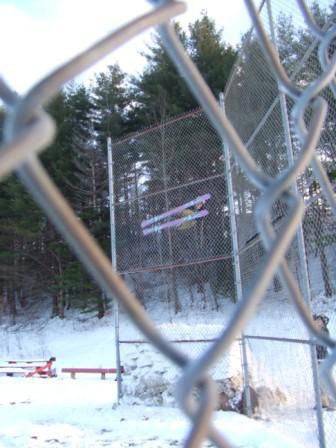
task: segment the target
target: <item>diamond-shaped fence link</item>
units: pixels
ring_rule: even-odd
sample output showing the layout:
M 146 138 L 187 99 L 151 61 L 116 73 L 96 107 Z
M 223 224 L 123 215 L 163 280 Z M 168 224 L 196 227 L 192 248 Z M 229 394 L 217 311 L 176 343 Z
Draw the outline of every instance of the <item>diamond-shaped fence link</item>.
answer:
M 327 298 L 335 294 L 334 265 L 336 202 L 333 187 L 335 176 L 335 83 L 336 59 L 334 44 L 336 33 L 334 17 L 327 0 L 317 3 L 300 0 L 291 3 L 275 0 L 262 2 L 259 15 L 252 0 L 245 1 L 255 27 L 245 38 L 221 107 L 184 51 L 169 20 L 184 10 L 183 4 L 173 1 L 153 1 L 153 11 L 121 28 L 41 81 L 21 99 L 1 79 L 0 96 L 9 107 L 5 125 L 5 140 L 0 153 L 0 176 L 16 170 L 21 180 L 74 250 L 84 265 L 107 295 L 117 298 L 135 324 L 161 355 L 178 369 L 175 394 L 181 409 L 190 417 L 192 428 L 185 441 L 186 447 L 199 447 L 207 436 L 218 447 L 232 446 L 213 424 L 211 415 L 217 404 L 216 386 L 210 376 L 216 376 L 216 366 L 227 359 L 231 347 L 240 339 L 245 385 L 259 387 L 262 377 L 277 382 L 278 396 L 269 401 L 288 401 L 287 417 L 294 408 L 294 422 L 310 429 L 312 446 L 333 447 L 336 439 L 333 413 L 322 413 L 321 402 L 326 390 L 319 384 L 322 378 L 330 395 L 336 397 L 333 367 L 336 356 L 334 339 L 316 330 L 310 309 L 311 299 L 321 294 Z M 117 241 L 116 268 L 131 286 L 136 296 L 111 268 L 110 263 L 58 191 L 36 157 L 53 138 L 53 124 L 41 107 L 68 81 L 123 43 L 152 26 L 157 26 L 165 48 L 203 109 L 115 143 L 114 174 L 117 180 L 114 189 L 115 232 Z M 190 350 L 180 350 L 180 344 L 170 332 L 156 327 L 146 306 L 146 295 L 152 282 L 163 285 L 162 297 L 175 312 L 184 298 L 190 303 L 200 296 L 208 307 L 210 295 L 214 307 L 220 307 L 220 297 L 230 297 L 238 302 L 214 337 L 204 342 L 208 346 L 191 357 Z M 153 232 L 145 233 L 149 219 L 173 209 L 178 223 L 158 229 L 155 219 Z M 280 325 L 263 330 L 266 334 L 260 335 L 258 320 L 272 310 Z M 315 347 L 316 343 L 327 345 L 330 352 L 326 360 L 318 366 Z M 181 206 L 200 196 L 208 195 L 203 208 Z M 250 409 L 256 404 L 250 388 L 245 386 L 246 406 Z M 284 412 L 271 411 L 277 415 L 279 427 L 284 428 Z M 185 281 L 183 299 L 175 286 Z M 266 399 L 274 389 L 267 388 L 258 397 Z M 299 380 L 294 377 L 299 369 L 298 363 L 305 373 Z M 292 306 L 291 318 L 282 310 Z M 316 425 L 312 420 L 312 406 L 316 412 Z M 275 350 L 280 364 L 275 368 Z M 302 382 L 307 393 L 302 398 Z M 286 363 L 288 374 L 281 371 Z

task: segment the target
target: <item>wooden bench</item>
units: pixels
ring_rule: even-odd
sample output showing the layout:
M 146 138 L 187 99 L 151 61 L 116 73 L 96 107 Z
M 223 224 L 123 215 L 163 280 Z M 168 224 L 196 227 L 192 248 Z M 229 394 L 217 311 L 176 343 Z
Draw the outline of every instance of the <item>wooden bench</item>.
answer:
M 62 373 L 70 373 L 72 379 L 76 379 L 76 374 L 80 373 L 87 374 L 100 374 L 102 379 L 104 380 L 106 378 L 106 374 L 113 374 L 117 373 L 117 369 L 115 368 L 87 368 L 79 367 L 77 368 L 62 368 Z M 124 368 L 125 367 L 121 366 L 121 373 L 124 373 Z
M 26 376 L 27 374 L 30 370 L 27 369 L 27 367 L 18 366 L 14 366 L 8 365 L 10 366 L 0 366 L 0 375 L 13 376 Z
M 0 374 L 4 374 L 8 376 L 21 375 L 21 376 L 30 377 L 35 375 L 39 376 L 43 376 L 50 377 L 56 376 L 56 371 L 53 367 L 53 363 L 57 359 L 54 357 L 52 357 L 48 360 L 12 360 L 0 361 Z

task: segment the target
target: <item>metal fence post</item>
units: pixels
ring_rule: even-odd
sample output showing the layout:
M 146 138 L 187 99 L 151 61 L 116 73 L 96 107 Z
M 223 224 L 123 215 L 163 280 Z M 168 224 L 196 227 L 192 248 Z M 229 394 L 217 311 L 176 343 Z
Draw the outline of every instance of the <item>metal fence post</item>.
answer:
M 314 340 L 309 334 L 309 339 L 312 343 L 310 345 L 310 352 L 316 408 L 316 413 L 318 429 L 319 446 L 322 448 L 326 447 L 324 426 L 321 403 L 320 383 L 316 353 L 316 348 L 314 344 Z M 309 283 L 309 277 L 305 244 L 302 223 L 300 223 L 297 232 L 297 236 L 299 255 L 301 279 L 303 290 L 303 294 L 307 305 L 310 309 L 311 297 L 311 293 Z M 294 162 L 294 157 L 288 113 L 285 95 L 279 87 L 279 95 L 282 121 L 285 137 L 286 148 L 287 152 L 288 164 L 290 167 Z M 268 18 L 270 26 L 271 36 L 272 41 L 277 51 L 277 41 L 274 27 L 274 23 L 271 5 L 271 0 L 266 0 Z M 296 182 L 292 187 L 295 192 L 298 193 L 298 188 Z
M 242 300 L 242 286 L 239 253 L 236 218 L 235 209 L 233 189 L 229 145 L 224 140 L 222 146 L 223 147 L 226 182 L 228 190 L 230 224 L 231 230 L 232 247 L 233 251 L 234 271 L 235 284 L 237 297 L 237 301 Z M 252 416 L 252 407 L 249 383 L 249 373 L 246 346 L 246 340 L 243 332 L 242 334 L 241 344 L 242 364 L 244 387 L 244 398 L 246 406 L 247 415 Z M 219 98 L 220 106 L 225 115 L 225 108 L 224 93 L 220 92 Z
M 109 197 L 110 219 L 110 228 L 111 248 L 111 252 L 112 268 L 117 271 L 116 237 L 115 222 L 114 188 L 113 173 L 112 141 L 109 136 L 107 139 L 108 165 Z M 122 396 L 122 382 L 121 371 L 119 333 L 119 306 L 117 301 L 113 297 L 114 307 L 115 331 L 115 349 L 116 353 L 117 385 L 117 402 L 119 405 L 119 401 Z

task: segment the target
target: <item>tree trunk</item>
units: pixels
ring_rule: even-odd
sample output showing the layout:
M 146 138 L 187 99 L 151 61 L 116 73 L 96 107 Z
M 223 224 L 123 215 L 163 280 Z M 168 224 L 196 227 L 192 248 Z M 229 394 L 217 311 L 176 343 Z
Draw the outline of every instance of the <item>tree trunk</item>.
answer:
M 176 273 L 174 269 L 171 269 L 171 275 L 172 283 L 171 283 L 174 301 L 174 306 L 175 314 L 178 314 L 181 310 L 181 305 L 178 294 L 178 291 L 176 279 Z
M 132 279 L 133 279 L 135 294 L 138 299 L 144 307 L 145 308 L 144 292 L 143 283 L 143 274 L 140 272 L 136 274 L 135 275 Z M 138 277 L 139 275 L 140 279 Z
M 190 298 L 191 306 L 194 306 L 195 300 L 194 294 L 193 291 L 193 284 L 191 280 L 192 276 L 191 278 L 190 268 L 191 269 L 189 266 L 185 268 L 186 275 L 183 276 L 186 277 L 189 294 Z
M 97 306 L 98 310 L 97 315 L 98 319 L 100 319 L 104 317 L 105 313 L 105 303 L 104 294 L 102 291 L 101 293 L 97 298 Z
M 10 286 L 8 293 L 8 298 L 9 308 L 12 324 L 13 325 L 17 324 L 16 323 L 17 311 L 16 301 L 15 298 L 14 289 L 12 285 Z
M 23 290 L 23 288 L 20 288 L 18 297 L 20 305 L 21 308 L 25 308 L 27 304 L 27 297 Z
M 279 292 L 282 289 L 280 281 L 277 275 L 275 275 L 273 279 L 273 283 L 274 289 L 275 292 Z
M 320 251 L 320 259 L 323 279 L 325 292 L 326 297 L 331 297 L 332 295 L 332 289 L 330 280 L 329 275 L 329 271 L 327 258 L 323 246 Z
M 59 291 L 58 296 L 58 314 L 61 319 L 64 319 L 65 317 L 65 307 L 64 292 L 62 287 Z
M 52 312 L 51 317 L 58 317 L 59 315 L 59 309 L 58 298 L 57 294 L 53 294 L 52 299 Z
M 322 217 L 322 212 L 321 207 L 318 205 L 314 207 L 315 211 L 316 221 L 316 225 L 314 225 L 314 232 L 316 244 L 320 260 L 321 267 L 325 293 L 326 297 L 332 297 L 332 288 L 329 275 L 329 271 L 328 262 L 323 243 L 324 229 Z

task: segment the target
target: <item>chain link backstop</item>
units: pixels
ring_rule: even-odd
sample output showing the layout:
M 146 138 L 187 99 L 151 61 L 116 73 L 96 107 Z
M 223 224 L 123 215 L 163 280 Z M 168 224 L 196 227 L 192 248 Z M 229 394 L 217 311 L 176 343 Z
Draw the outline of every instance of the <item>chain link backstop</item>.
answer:
M 229 217 L 225 184 L 222 143 L 203 112 L 197 111 L 117 142 L 113 145 L 114 163 L 116 169 L 115 200 L 117 255 L 118 272 L 127 276 L 146 308 L 146 296 L 157 287 L 163 287 L 159 300 L 162 304 L 166 303 L 173 313 L 192 307 L 219 309 L 223 295 L 233 301 L 235 297 Z M 205 218 L 195 219 L 164 230 L 145 235 L 141 224 L 144 220 L 175 208 L 205 194 L 211 194 L 210 198 L 204 205 L 209 213 Z M 183 210 L 176 215 L 177 219 L 183 219 L 185 212 L 194 213 L 195 206 Z M 201 303 L 195 303 L 196 297 Z

